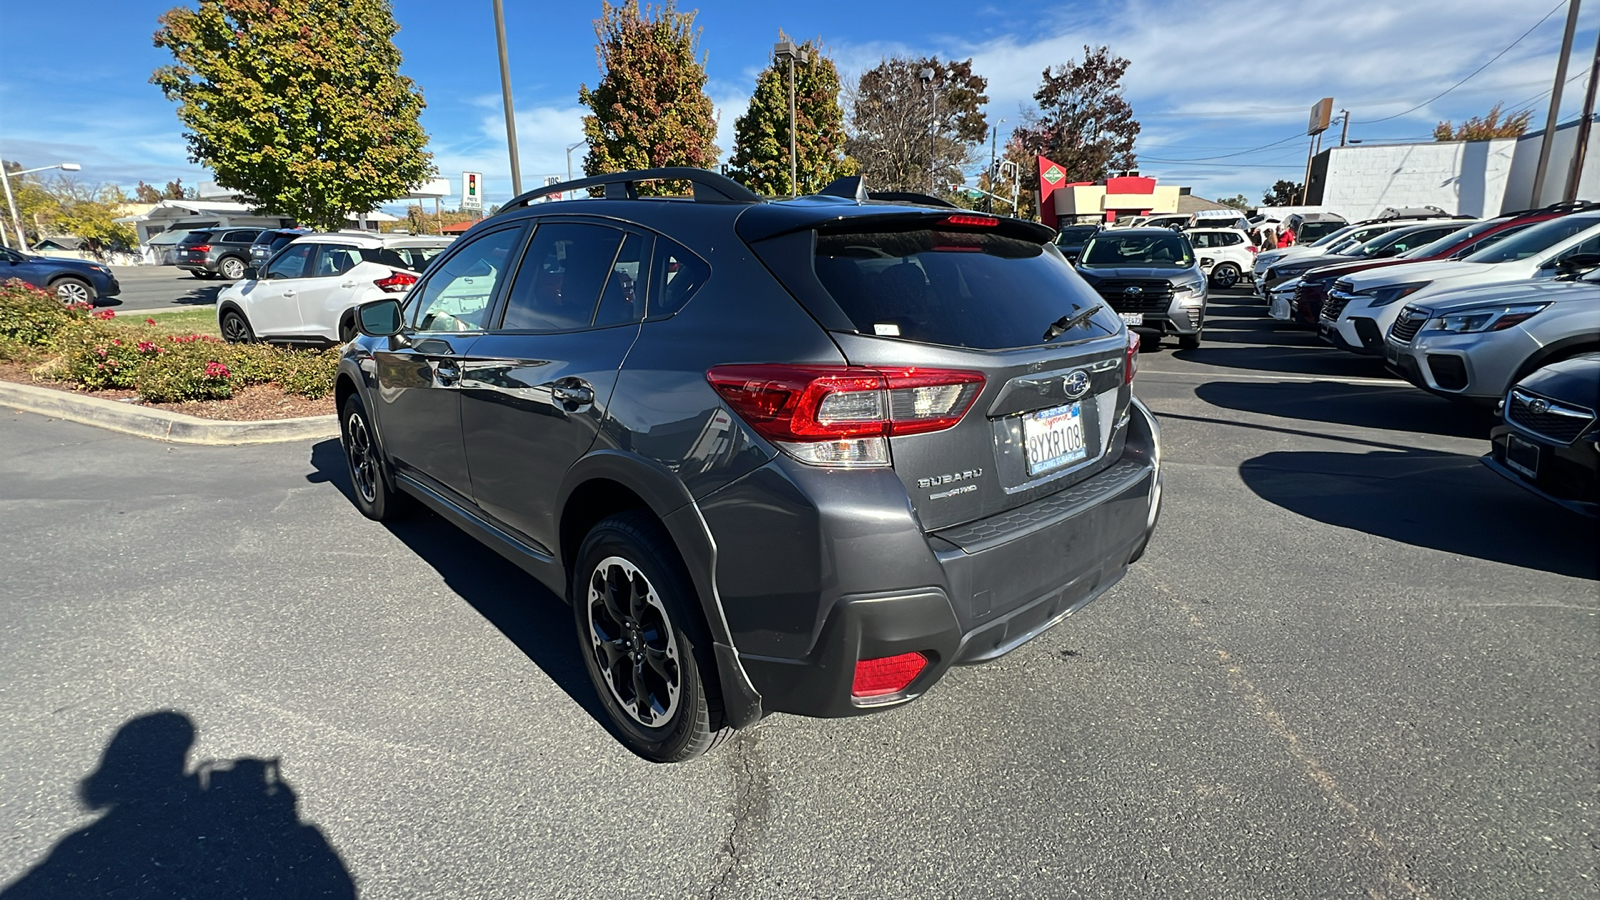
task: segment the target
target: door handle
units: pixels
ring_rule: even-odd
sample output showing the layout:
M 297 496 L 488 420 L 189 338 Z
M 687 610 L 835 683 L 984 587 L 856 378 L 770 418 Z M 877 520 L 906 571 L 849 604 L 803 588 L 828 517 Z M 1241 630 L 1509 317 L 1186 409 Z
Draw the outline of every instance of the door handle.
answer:
M 351 281 L 347 281 L 340 284 L 340 288 L 348 288 L 355 287 L 358 283 L 352 279 Z
M 587 384 L 577 379 L 562 379 L 564 380 L 552 383 L 550 387 L 552 398 L 570 411 L 574 411 L 578 408 L 592 404 L 594 400 L 594 394 L 592 388 Z
M 285 290 L 283 294 L 284 297 L 293 297 L 297 295 L 295 291 L 291 290 Z
M 434 371 L 437 383 L 441 387 L 454 387 L 459 384 L 461 373 L 460 365 L 456 360 L 450 359 L 437 360 Z

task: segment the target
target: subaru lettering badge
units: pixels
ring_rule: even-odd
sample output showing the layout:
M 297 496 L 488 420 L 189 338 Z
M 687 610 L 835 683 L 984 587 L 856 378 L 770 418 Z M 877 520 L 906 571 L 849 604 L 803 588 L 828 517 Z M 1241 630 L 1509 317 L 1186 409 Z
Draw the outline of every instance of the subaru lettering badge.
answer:
M 1076 400 L 1082 397 L 1091 389 L 1091 377 L 1087 371 L 1080 369 L 1070 373 L 1063 378 L 1063 389 L 1068 400 Z
M 1530 412 L 1541 415 L 1547 413 L 1549 409 L 1549 402 L 1541 398 L 1537 398 L 1530 401 L 1528 405 Z

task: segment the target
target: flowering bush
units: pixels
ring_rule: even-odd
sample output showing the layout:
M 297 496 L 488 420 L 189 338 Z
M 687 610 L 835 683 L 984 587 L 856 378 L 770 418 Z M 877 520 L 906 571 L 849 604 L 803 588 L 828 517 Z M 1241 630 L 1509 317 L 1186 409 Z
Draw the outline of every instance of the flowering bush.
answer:
M 59 331 L 84 318 L 86 309 L 93 309 L 87 304 L 64 305 L 54 294 L 12 278 L 0 284 L 0 339 L 27 346 L 40 347 L 47 346 Z
M 228 366 L 215 360 L 204 342 L 191 342 L 149 359 L 139 368 L 133 385 L 147 402 L 171 402 L 224 399 L 231 397 L 237 384 Z

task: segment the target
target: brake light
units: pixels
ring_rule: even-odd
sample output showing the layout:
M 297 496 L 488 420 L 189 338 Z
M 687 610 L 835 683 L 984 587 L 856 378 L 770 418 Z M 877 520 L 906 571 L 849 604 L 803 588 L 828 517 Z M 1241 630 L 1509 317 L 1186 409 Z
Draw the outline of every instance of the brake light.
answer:
M 1247 244 L 1250 253 L 1255 254 L 1259 253 L 1259 248 L 1252 244 Z
M 972 406 L 986 381 L 980 372 L 916 368 L 876 368 L 845 366 L 770 365 L 717 365 L 706 374 L 710 384 L 748 425 L 792 455 L 809 464 L 847 466 L 888 465 L 887 437 L 940 431 L 957 425 Z
M 398 293 L 406 291 L 419 280 L 415 274 L 397 271 L 391 271 L 390 276 L 374 281 L 375 285 L 385 293 Z
M 918 651 L 894 656 L 858 661 L 855 667 L 852 689 L 852 695 L 857 698 L 868 698 L 883 697 L 900 693 L 921 674 L 928 664 L 928 657 Z
M 199 245 L 192 245 L 190 249 L 195 252 L 205 253 L 211 251 L 211 246 L 208 244 L 203 244 Z
M 1138 354 L 1141 342 L 1138 333 L 1129 328 L 1127 331 L 1128 339 L 1125 355 L 1125 384 L 1132 384 L 1136 373 Z
M 991 216 L 967 214 L 954 214 L 944 218 L 940 224 L 950 226 L 993 227 L 999 225 L 999 219 Z

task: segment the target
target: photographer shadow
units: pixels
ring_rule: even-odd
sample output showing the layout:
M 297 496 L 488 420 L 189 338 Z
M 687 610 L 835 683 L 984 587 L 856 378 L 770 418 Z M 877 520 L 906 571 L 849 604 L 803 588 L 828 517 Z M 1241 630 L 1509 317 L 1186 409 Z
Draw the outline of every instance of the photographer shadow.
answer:
M 98 768 L 80 783 L 79 795 L 86 808 L 105 811 L 103 817 L 60 840 L 44 860 L 0 891 L 0 900 L 111 897 L 133 900 L 183 898 L 354 898 L 356 887 L 342 860 L 318 828 L 299 819 L 296 794 L 281 775 L 277 760 L 242 758 L 223 763 L 208 761 L 191 770 L 185 765 L 197 732 L 190 718 L 175 711 L 159 711 L 126 721 L 106 746 Z

